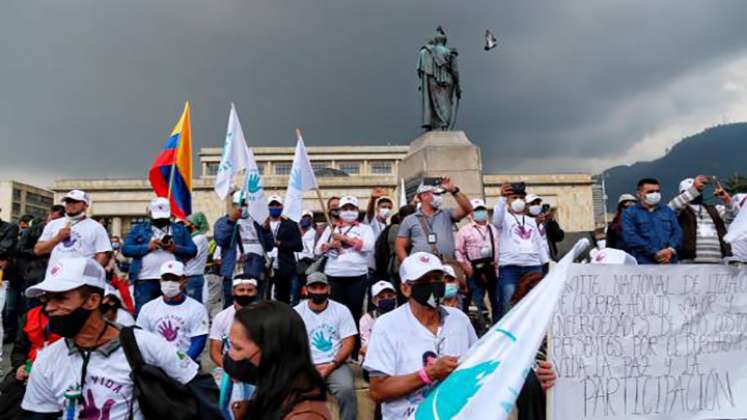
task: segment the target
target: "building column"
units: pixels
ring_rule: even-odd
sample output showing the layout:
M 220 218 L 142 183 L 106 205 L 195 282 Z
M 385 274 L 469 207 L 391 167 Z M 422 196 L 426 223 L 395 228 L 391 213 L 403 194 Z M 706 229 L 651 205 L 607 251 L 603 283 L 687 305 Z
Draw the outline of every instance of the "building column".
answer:
M 122 221 L 121 217 L 112 217 L 111 220 L 111 232 L 112 236 L 119 236 L 121 239 L 122 231 Z

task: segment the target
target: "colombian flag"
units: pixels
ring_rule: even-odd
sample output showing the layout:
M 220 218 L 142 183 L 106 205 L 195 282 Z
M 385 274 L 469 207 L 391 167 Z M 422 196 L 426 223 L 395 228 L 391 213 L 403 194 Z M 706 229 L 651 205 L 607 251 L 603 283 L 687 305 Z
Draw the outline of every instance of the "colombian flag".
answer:
M 165 197 L 169 199 L 172 213 L 176 218 L 184 219 L 191 214 L 192 168 L 191 137 L 190 112 L 189 102 L 187 100 L 182 114 L 161 152 L 153 163 L 149 173 L 149 179 L 153 189 L 158 197 Z

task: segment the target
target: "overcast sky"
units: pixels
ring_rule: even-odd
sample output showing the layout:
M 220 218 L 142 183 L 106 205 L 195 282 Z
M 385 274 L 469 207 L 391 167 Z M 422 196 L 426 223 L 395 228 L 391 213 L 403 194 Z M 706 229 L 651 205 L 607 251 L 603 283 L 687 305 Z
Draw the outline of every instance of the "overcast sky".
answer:
M 721 122 L 747 121 L 747 1 L 612 1 L 260 0 L 64 0 L 5 0 L 0 9 L 0 179 L 16 178 L 46 185 L 59 178 L 143 177 L 176 121 L 186 98 L 191 101 L 194 148 L 222 145 L 230 102 L 235 101 L 248 142 L 252 145 L 293 145 L 295 127 L 302 127 L 307 145 L 406 144 L 419 134 L 419 107 L 415 68 L 417 51 L 440 24 L 447 30 L 450 45 L 458 48 L 464 93 L 457 126 L 481 147 L 486 171 L 599 171 L 607 166 L 660 156 L 675 140 Z M 487 53 L 482 50 L 484 29 L 489 28 L 499 37 L 499 48 Z

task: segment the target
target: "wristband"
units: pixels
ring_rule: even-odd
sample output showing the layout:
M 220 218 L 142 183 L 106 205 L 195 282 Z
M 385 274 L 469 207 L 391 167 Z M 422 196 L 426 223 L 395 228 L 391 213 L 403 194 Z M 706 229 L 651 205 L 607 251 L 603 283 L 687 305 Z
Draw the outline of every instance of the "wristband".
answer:
M 452 195 L 456 195 L 461 191 L 459 187 L 454 187 L 454 188 L 451 192 Z
M 429 385 L 433 384 L 433 381 L 428 375 L 425 368 L 421 368 L 418 372 L 418 375 L 420 379 L 424 384 Z

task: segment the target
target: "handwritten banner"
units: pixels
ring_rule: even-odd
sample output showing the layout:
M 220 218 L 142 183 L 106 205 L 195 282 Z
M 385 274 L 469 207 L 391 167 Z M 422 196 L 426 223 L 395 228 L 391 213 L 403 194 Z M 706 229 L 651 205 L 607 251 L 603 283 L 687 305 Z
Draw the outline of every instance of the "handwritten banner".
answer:
M 553 319 L 548 345 L 559 377 L 551 395 L 552 419 L 724 419 L 747 418 L 747 271 L 723 266 L 692 265 L 646 266 L 576 265 L 570 267 L 567 284 Z

